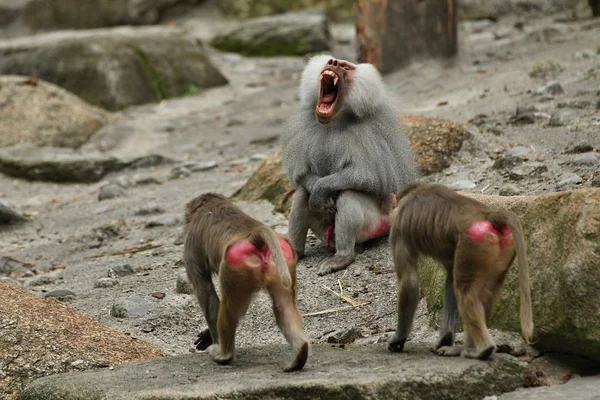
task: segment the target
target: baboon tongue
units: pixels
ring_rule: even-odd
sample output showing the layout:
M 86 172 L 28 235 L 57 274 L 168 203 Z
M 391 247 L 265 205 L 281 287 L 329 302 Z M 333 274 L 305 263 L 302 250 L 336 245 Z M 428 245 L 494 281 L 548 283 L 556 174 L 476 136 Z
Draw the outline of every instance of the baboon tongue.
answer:
M 332 103 L 335 101 L 336 97 L 336 93 L 332 93 L 328 94 L 323 94 L 321 102 L 324 103 Z

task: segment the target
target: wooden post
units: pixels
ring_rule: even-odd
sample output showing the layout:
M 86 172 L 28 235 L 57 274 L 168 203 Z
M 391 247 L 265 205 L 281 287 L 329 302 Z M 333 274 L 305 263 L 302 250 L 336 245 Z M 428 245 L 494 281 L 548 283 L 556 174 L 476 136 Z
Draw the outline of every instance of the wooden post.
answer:
M 371 63 L 377 66 L 382 73 L 390 72 L 406 65 L 414 57 L 440 57 L 449 58 L 455 55 L 457 51 L 457 0 L 358 0 L 357 34 L 359 61 Z

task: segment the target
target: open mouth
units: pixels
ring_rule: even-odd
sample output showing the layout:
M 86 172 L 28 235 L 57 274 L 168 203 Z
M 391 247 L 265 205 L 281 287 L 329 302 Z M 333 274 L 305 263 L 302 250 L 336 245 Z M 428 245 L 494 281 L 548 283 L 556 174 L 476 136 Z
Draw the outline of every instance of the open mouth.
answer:
M 320 76 L 321 85 L 319 99 L 317 106 L 317 113 L 322 116 L 328 116 L 332 115 L 338 96 L 338 91 L 339 87 L 338 84 L 339 78 L 338 74 L 330 70 L 324 70 Z

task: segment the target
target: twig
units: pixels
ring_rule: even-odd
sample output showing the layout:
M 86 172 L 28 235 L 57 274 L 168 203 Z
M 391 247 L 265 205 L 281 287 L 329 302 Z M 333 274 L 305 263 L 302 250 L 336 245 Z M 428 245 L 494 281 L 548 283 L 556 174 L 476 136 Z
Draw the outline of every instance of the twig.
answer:
M 110 253 L 104 253 L 87 257 L 85 259 L 92 259 L 99 258 L 107 256 L 124 255 L 129 254 L 133 254 L 144 251 L 160 247 L 162 246 L 159 244 L 154 245 L 149 243 L 148 245 L 123 249 Z
M 335 295 L 342 300 L 354 306 L 355 306 L 362 304 L 342 294 L 340 294 L 336 292 L 330 288 L 324 285 L 322 285 L 323 288 L 329 291 L 333 294 Z
M 329 309 L 317 312 L 310 313 L 302 315 L 305 317 L 321 315 L 335 312 L 348 310 L 356 308 L 365 305 L 369 304 L 371 302 L 364 302 L 366 303 L 361 303 L 356 305 L 339 307 L 337 308 Z
M 481 193 L 484 193 L 491 185 L 489 182 L 481 191 Z

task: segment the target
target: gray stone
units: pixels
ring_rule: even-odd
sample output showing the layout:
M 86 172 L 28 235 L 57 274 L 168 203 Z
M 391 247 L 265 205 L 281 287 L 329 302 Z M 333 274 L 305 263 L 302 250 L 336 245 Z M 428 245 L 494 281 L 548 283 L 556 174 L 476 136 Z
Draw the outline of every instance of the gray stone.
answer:
M 509 149 L 508 149 L 504 152 L 504 156 L 511 157 L 527 158 L 527 156 L 531 153 L 531 149 L 527 147 L 521 146 L 516 146 Z
M 600 154 L 599 154 L 595 152 L 586 152 L 588 153 L 584 153 L 576 155 L 572 160 L 573 164 L 578 165 L 599 165 L 600 163 Z
M 177 276 L 175 292 L 177 293 L 184 294 L 192 294 L 194 293 L 194 289 L 188 277 L 187 273 L 184 268 L 183 270 L 178 273 Z
M 34 279 L 29 282 L 29 286 L 42 286 L 54 284 L 59 278 L 55 276 L 43 275 Z
M 534 388 L 522 389 L 512 392 L 498 396 L 498 400 L 562 400 L 566 399 L 579 400 L 598 400 L 600 397 L 600 376 L 591 376 L 587 377 L 576 377 L 570 380 L 566 384 Z
M 12 223 L 17 222 L 23 222 L 28 220 L 7 206 L 0 202 L 0 225 Z
M 515 185 L 510 183 L 507 183 L 502 186 L 499 190 L 499 194 L 502 196 L 514 196 L 518 195 L 522 192 L 521 191 L 518 186 Z
M 127 276 L 135 274 L 136 271 L 132 265 L 128 263 L 126 263 L 110 268 L 108 271 L 108 277 L 114 278 Z
M 57 86 L 34 78 L 22 76 L 0 76 L 0 143 L 0 147 L 26 143 L 42 146 L 64 147 L 77 148 L 86 143 L 91 136 L 109 120 L 109 113 L 99 108 L 88 104 L 76 96 Z
M 359 329 L 355 327 L 351 327 L 349 328 L 341 329 L 331 333 L 327 335 L 327 340 L 326 338 L 327 343 L 348 344 L 352 343 L 358 339 L 362 337 L 362 335 Z
M 194 399 L 237 398 L 286 399 L 290 400 L 311 399 L 361 399 L 380 400 L 393 398 L 403 400 L 439 398 L 441 392 L 446 399 L 480 399 L 487 395 L 498 394 L 514 390 L 524 384 L 524 364 L 512 356 L 496 355 L 494 361 L 484 362 L 462 358 L 445 358 L 432 354 L 427 345 L 408 342 L 404 353 L 390 353 L 384 345 L 352 346 L 342 349 L 324 345 L 314 345 L 304 371 L 300 373 L 285 374 L 281 372 L 282 365 L 289 357 L 289 348 L 284 345 L 236 349 L 236 357 L 231 366 L 223 367 L 211 361 L 208 353 L 200 353 L 158 358 L 138 363 L 125 364 L 109 369 L 55 375 L 39 379 L 25 389 L 20 399 L 81 399 L 81 393 L 88 393 L 86 400 L 147 398 L 164 399 L 187 398 Z
M 126 194 L 125 190 L 120 185 L 116 184 L 108 183 L 110 184 L 105 185 L 100 188 L 98 196 L 98 200 L 101 201 L 115 198 L 124 197 Z
M 523 160 L 521 157 L 511 156 L 506 156 L 498 158 L 494 162 L 494 163 L 492 167 L 496 169 L 510 169 L 523 164 Z
M 117 300 L 112 306 L 110 311 L 110 315 L 116 318 L 136 318 L 141 317 L 147 314 L 148 310 L 148 306 L 145 300 L 135 297 L 131 297 L 133 298 Z
M 548 126 L 551 127 L 557 127 L 564 126 L 565 124 L 562 117 L 558 114 L 554 113 L 555 114 L 552 114 L 550 119 L 548 122 Z
M 6 283 L 10 283 L 17 286 L 21 287 L 22 285 L 22 283 L 15 279 L 7 277 L 0 277 L 0 283 L 2 282 Z
M 267 17 L 258 18 L 239 23 L 231 31 L 218 35 L 211 41 L 211 45 L 221 50 L 238 53 L 249 56 L 301 55 L 329 50 L 330 33 L 327 18 L 321 13 L 310 11 L 290 13 Z
M 46 298 L 56 298 L 60 300 L 68 300 L 73 298 L 77 296 L 76 295 L 75 293 L 69 290 L 62 289 L 58 289 L 47 293 L 43 296 Z
M 181 224 L 181 219 L 174 215 L 164 215 L 153 218 L 146 223 L 145 227 L 148 228 L 167 226 L 175 226 Z
M 95 289 L 96 288 L 110 288 L 119 285 L 119 283 L 116 279 L 108 277 L 102 277 L 104 278 L 99 278 L 94 284 Z
M 136 210 L 134 214 L 137 216 L 144 216 L 156 214 L 161 214 L 165 212 L 164 208 L 161 207 L 156 205 L 150 205 L 146 206 L 143 206 Z
M 447 186 L 452 189 L 458 191 L 471 189 L 476 187 L 476 184 L 470 180 L 460 180 L 448 184 Z
M 593 151 L 593 146 L 590 144 L 586 142 L 581 142 L 576 144 L 572 147 L 567 149 L 565 152 L 569 154 L 574 154 L 585 153 Z
M 69 0 L 54 0 L 50 1 L 40 0 L 30 0 L 24 8 L 24 16 L 26 23 L 35 29 L 63 28 L 82 29 L 96 28 L 119 25 L 147 25 L 159 22 L 163 14 L 169 9 L 177 5 L 201 2 L 197 0 L 126 0 L 112 1 L 80 0 L 75 4 Z
M 227 81 L 211 62 L 201 44 L 176 27 L 158 26 L 137 28 L 131 27 L 77 31 L 64 31 L 17 38 L 0 42 L 0 74 L 10 74 L 34 76 L 59 85 L 90 103 L 111 110 L 121 109 L 133 105 L 159 101 L 168 98 L 182 96 L 194 90 L 227 84 Z
M 218 165 L 216 161 L 212 160 L 211 161 L 199 162 L 193 162 L 185 163 L 186 168 L 187 168 L 192 172 L 200 172 L 210 170 L 216 168 Z
M 191 175 L 191 171 L 187 168 L 183 166 L 176 166 L 170 171 L 168 179 L 170 180 L 179 179 L 187 177 Z
M 35 267 L 38 272 L 48 272 L 53 271 L 54 267 L 53 263 L 47 260 L 41 260 L 35 264 Z
M 525 178 L 529 178 L 538 176 L 545 172 L 549 171 L 545 164 L 538 162 L 532 162 L 515 168 L 509 172 L 509 178 L 513 180 L 521 180 Z
M 591 186 L 594 187 L 600 187 L 600 175 L 596 175 L 591 181 Z
M 135 174 L 132 178 L 133 184 L 136 185 L 143 185 L 158 184 L 162 184 L 162 182 L 151 174 Z
M 560 178 L 557 184 L 557 188 L 562 188 L 573 185 L 577 185 L 583 183 L 583 179 L 578 175 L 574 173 L 564 173 Z
M 553 95 L 558 95 L 564 93 L 564 89 L 561 83 L 557 81 L 552 81 L 547 84 L 542 90 L 547 93 Z

